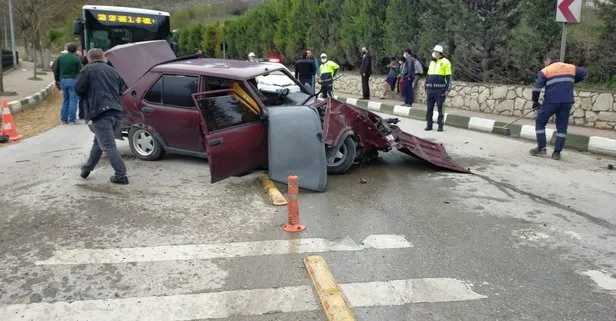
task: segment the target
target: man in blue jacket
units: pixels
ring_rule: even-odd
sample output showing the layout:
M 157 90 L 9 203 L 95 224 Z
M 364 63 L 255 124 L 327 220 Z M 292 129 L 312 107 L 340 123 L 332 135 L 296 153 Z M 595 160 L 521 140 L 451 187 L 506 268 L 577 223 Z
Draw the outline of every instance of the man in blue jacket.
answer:
M 533 105 L 533 109 L 538 110 L 535 127 L 538 145 L 538 147 L 530 150 L 531 155 L 536 156 L 547 156 L 546 144 L 547 145 L 545 129 L 549 119 L 552 115 L 556 115 L 555 120 L 557 132 L 554 151 L 552 155 L 552 159 L 560 160 L 561 156 L 561 152 L 565 144 L 570 113 L 574 100 L 574 84 L 579 82 L 586 78 L 588 74 L 584 68 L 558 61 L 560 60 L 556 53 L 548 53 L 544 60 L 544 64 L 545 68 L 538 73 L 532 96 Z M 545 87 L 543 104 L 539 103 L 539 98 L 541 91 Z

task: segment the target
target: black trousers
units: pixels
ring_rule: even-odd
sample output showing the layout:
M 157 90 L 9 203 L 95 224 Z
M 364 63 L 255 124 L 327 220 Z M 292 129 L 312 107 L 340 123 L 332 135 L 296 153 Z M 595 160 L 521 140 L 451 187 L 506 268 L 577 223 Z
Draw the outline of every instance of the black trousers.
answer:
M 361 77 L 362 85 L 362 98 L 368 99 L 370 98 L 370 94 L 369 81 L 370 75 L 366 74 L 365 77 L 362 73 Z
M 433 124 L 433 115 L 434 109 L 435 103 L 439 114 L 437 121 L 439 127 L 443 127 L 443 121 L 444 117 L 443 112 L 443 105 L 446 98 L 444 94 L 444 90 L 440 89 L 428 89 L 427 94 L 427 110 L 426 115 L 427 127 L 432 128 Z

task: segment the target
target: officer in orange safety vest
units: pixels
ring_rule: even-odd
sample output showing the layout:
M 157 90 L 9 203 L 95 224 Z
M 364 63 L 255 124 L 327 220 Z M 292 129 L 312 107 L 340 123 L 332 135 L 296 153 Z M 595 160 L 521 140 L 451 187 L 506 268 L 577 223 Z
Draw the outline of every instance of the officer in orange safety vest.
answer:
M 570 113 L 574 100 L 574 84 L 586 78 L 588 74 L 584 68 L 562 62 L 560 62 L 556 53 L 550 53 L 545 56 L 544 62 L 545 68 L 540 71 L 537 76 L 532 95 L 533 109 L 538 110 L 535 128 L 538 146 L 530 151 L 531 155 L 536 156 L 547 156 L 546 145 L 547 145 L 546 136 L 546 126 L 550 117 L 555 114 L 556 132 L 556 137 L 555 146 L 552 158 L 559 161 L 561 157 L 561 152 L 565 144 Z M 539 98 L 541 91 L 545 87 L 543 104 L 539 103 Z

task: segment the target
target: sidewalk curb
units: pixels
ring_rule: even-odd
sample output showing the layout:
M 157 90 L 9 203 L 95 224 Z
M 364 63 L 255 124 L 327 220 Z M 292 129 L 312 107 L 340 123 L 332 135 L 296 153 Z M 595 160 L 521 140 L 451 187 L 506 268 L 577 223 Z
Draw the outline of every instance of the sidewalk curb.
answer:
M 616 139 L 612 139 L 598 136 L 588 136 L 568 133 L 565 148 L 602 155 L 616 157 Z M 345 97 L 341 95 L 333 97 L 341 101 L 355 105 L 361 108 L 382 113 L 418 120 L 425 120 L 425 116 L 426 110 L 413 107 L 409 107 L 378 102 Z M 449 126 L 461 128 L 488 133 L 505 137 L 503 128 L 507 123 L 485 118 L 463 116 L 452 114 L 444 113 L 444 123 Z M 514 124 L 509 126 L 512 138 L 519 138 L 536 142 L 535 127 L 531 125 L 518 125 Z M 546 134 L 548 143 L 553 144 L 556 136 L 554 129 L 546 128 Z M 435 122 L 439 114 L 435 111 L 433 118 Z
M 42 101 L 46 99 L 51 93 L 54 87 L 55 83 L 56 82 L 52 82 L 44 88 L 38 92 L 30 96 L 28 96 L 20 100 L 9 101 L 9 108 L 12 114 L 18 113 L 32 108 Z

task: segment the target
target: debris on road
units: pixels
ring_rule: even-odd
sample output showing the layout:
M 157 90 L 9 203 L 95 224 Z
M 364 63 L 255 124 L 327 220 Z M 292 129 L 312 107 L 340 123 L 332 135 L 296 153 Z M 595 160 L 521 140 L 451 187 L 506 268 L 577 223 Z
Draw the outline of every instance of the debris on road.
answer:
M 613 170 L 614 169 L 614 165 L 613 164 L 609 164 L 608 167 L 608 169 Z
M 360 181 L 361 184 L 366 184 L 367 182 L 367 180 L 365 178 L 361 178 Z

